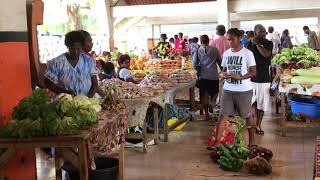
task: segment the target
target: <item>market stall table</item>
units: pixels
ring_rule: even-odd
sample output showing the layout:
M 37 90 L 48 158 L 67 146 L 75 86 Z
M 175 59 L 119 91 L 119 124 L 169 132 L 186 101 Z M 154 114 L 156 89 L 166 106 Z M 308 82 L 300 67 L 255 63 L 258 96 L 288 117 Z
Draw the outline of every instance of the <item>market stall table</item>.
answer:
M 154 98 L 157 102 L 160 96 L 155 96 L 157 97 L 147 97 L 132 99 L 123 99 L 129 110 L 128 123 L 128 127 L 141 126 L 142 128 L 142 133 L 134 133 L 126 134 L 126 138 L 135 139 L 142 139 L 143 145 L 143 152 L 147 152 L 147 144 L 150 140 L 154 139 L 154 144 L 158 144 L 158 138 L 159 134 L 158 129 L 158 112 L 159 112 L 158 108 L 154 108 L 153 110 L 154 128 L 154 132 L 153 134 L 149 134 L 147 133 L 147 129 L 146 114 L 149 106 Z
M 185 90 L 189 90 L 189 99 L 190 111 L 196 111 L 195 108 L 195 96 L 194 89 L 196 84 L 196 80 L 193 80 L 187 83 L 179 83 L 176 87 L 169 90 L 165 93 L 165 102 L 169 104 L 174 104 L 174 97 L 179 93 Z M 190 116 L 186 116 L 186 117 L 176 122 L 176 123 L 169 127 L 168 126 L 167 119 L 168 121 L 167 114 L 167 108 L 168 107 L 164 106 L 164 129 L 159 132 L 164 134 L 164 141 L 167 142 L 168 140 L 168 134 L 177 127 L 179 126 L 190 119 Z
M 125 130 L 127 126 L 128 110 L 129 109 L 125 108 L 113 112 L 99 111 L 99 121 L 94 127 L 89 130 L 84 130 L 79 134 L 75 135 L 63 136 L 39 137 L 27 138 L 10 138 L 0 139 L 0 180 L 4 179 L 4 175 L 3 170 L 7 162 L 19 149 L 26 148 L 30 149 L 39 148 L 55 147 L 56 149 L 55 161 L 56 171 L 56 180 L 62 179 L 60 159 L 61 158 L 68 161 L 74 165 L 74 166 L 79 168 L 80 176 L 80 180 L 87 180 L 89 176 L 89 171 L 95 169 L 94 157 L 111 155 L 121 141 L 119 156 L 119 165 L 120 179 L 124 179 L 124 146 L 123 146 Z M 75 153 L 71 148 L 77 148 L 79 152 Z
M 313 93 L 320 92 L 320 84 L 310 85 L 292 84 L 284 82 L 281 79 L 279 83 L 279 88 L 278 90 L 280 94 L 281 102 L 281 111 L 282 115 L 281 119 L 279 123 L 282 135 L 282 136 L 286 136 L 286 128 L 293 128 L 298 127 L 309 128 L 313 128 L 320 127 L 320 124 L 316 122 L 305 122 L 289 121 L 286 117 L 287 108 L 286 99 L 286 94 L 291 94 L 300 95 L 311 96 Z M 282 71 L 281 68 L 277 68 L 277 74 L 274 78 L 281 78 Z

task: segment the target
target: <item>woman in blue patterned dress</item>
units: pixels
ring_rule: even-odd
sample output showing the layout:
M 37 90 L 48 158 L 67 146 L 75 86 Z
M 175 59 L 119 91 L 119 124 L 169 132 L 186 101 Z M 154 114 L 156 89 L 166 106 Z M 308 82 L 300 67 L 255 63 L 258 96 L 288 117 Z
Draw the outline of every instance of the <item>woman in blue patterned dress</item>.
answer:
M 83 95 L 91 97 L 96 93 L 98 89 L 98 85 L 97 74 L 99 74 L 99 70 L 97 69 L 95 60 L 87 55 L 81 53 L 82 44 L 83 40 L 83 35 L 78 31 L 72 31 L 67 33 L 65 37 L 65 44 L 68 48 L 68 52 L 62 54 L 55 58 L 51 60 L 47 63 L 47 69 L 45 73 L 45 83 L 48 89 L 52 91 L 57 94 L 62 93 L 67 93 L 73 95 Z

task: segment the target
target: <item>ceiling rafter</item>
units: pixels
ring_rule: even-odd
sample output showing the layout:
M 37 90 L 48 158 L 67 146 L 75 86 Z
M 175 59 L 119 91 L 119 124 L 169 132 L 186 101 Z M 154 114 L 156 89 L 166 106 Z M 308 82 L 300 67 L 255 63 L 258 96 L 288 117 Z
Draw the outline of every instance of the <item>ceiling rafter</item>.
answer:
M 200 2 L 213 1 L 211 0 L 126 0 L 124 1 L 128 4 L 126 5 L 139 5 L 156 4 L 163 4 L 180 3 L 187 3 L 196 2 Z

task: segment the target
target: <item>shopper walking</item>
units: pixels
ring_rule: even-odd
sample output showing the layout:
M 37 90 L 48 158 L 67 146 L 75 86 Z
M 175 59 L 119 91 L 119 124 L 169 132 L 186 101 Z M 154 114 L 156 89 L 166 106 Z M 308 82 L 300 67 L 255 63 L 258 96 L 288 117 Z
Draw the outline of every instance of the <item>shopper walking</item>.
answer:
M 224 25 L 219 25 L 216 27 L 216 31 L 217 37 L 216 35 L 212 41 L 211 40 L 210 46 L 215 47 L 219 50 L 220 56 L 222 56 L 225 51 L 231 47 L 229 45 L 227 39 L 225 36 L 226 30 Z
M 273 56 L 277 54 L 279 52 L 280 40 L 279 36 L 278 35 L 274 33 L 274 28 L 271 26 L 269 26 L 268 29 L 268 36 L 267 34 L 266 39 L 272 42 L 273 44 L 272 54 Z
M 209 103 L 208 101 L 210 96 L 211 103 L 214 104 L 218 93 L 219 91 L 219 80 L 217 64 L 221 65 L 221 57 L 218 49 L 211 46 L 209 46 L 209 37 L 206 35 L 202 35 L 200 38 L 201 46 L 194 55 L 193 58 L 193 68 L 198 70 L 199 81 L 198 83 L 200 90 L 200 98 L 201 104 L 202 104 L 205 111 L 206 119 L 207 121 L 209 118 Z
M 281 48 L 288 48 L 292 49 L 293 47 L 290 36 L 288 29 L 285 29 L 283 32 L 280 40 L 281 44 Z
M 215 147 L 219 145 L 221 136 L 226 124 L 226 121 L 229 120 L 230 116 L 235 116 L 237 111 L 243 119 L 246 119 L 247 125 L 254 126 L 255 124 L 251 110 L 251 100 L 253 92 L 252 90 L 253 88 L 250 79 L 256 75 L 256 65 L 253 53 L 249 50 L 241 45 L 240 43 L 242 36 L 241 32 L 236 28 L 230 28 L 227 33 L 227 38 L 231 48 L 224 53 L 223 58 L 222 65 L 223 69 L 219 76 L 225 80 L 220 105 L 220 115 L 217 126 Z M 255 129 L 250 127 L 249 132 L 249 145 L 254 145 L 254 137 Z
M 271 110 L 270 103 L 270 85 L 271 81 L 270 70 L 271 61 L 273 45 L 272 42 L 266 39 L 266 30 L 264 26 L 259 24 L 254 27 L 254 37 L 253 42 L 248 45 L 248 49 L 252 51 L 254 55 L 256 63 L 256 76 L 251 79 L 253 87 L 253 96 L 252 100 L 253 104 L 253 107 L 255 111 L 255 116 L 257 123 L 258 128 L 257 131 L 258 134 L 263 135 L 264 133 L 261 127 L 261 123 L 265 112 Z
M 314 31 L 310 31 L 309 27 L 308 26 L 304 26 L 303 29 L 304 33 L 308 35 L 308 39 L 307 37 L 308 43 L 308 47 L 313 49 L 317 49 L 318 47 L 318 42 L 316 33 Z

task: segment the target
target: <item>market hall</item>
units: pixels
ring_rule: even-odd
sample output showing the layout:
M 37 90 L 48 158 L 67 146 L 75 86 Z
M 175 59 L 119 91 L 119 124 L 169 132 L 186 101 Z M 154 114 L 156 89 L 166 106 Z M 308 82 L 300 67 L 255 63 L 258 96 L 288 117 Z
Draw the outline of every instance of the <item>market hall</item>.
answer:
M 87 0 L 83 1 L 63 0 L 10 0 L 1 5 L 0 32 L 0 179 L 18 180 L 23 179 L 130 179 L 196 179 L 319 179 L 319 142 L 318 133 L 320 112 L 319 99 L 320 30 L 318 13 L 320 2 L 294 1 L 287 0 L 264 3 L 252 0 L 144 0 Z

